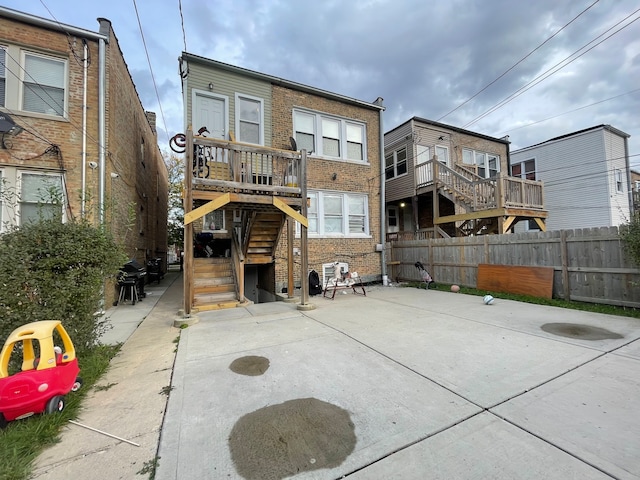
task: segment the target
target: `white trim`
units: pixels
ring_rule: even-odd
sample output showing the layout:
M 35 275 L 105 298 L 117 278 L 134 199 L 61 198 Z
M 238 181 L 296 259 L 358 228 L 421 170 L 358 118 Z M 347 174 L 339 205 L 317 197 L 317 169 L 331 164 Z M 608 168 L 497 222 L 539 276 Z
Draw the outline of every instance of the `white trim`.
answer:
M 65 179 L 63 173 L 59 172 L 49 172 L 34 170 L 23 170 L 17 169 L 15 182 L 16 186 L 16 197 L 17 201 L 16 206 L 16 213 L 14 221 L 16 225 L 22 225 L 22 177 L 24 174 L 33 175 L 55 177 L 60 179 L 61 194 L 62 196 L 61 214 L 62 222 L 64 223 L 68 220 L 66 219 L 68 200 L 65 187 Z M 31 204 L 34 202 L 28 202 Z
M 297 130 L 295 116 L 299 113 L 311 116 L 314 120 L 314 147 L 313 156 L 329 160 L 349 162 L 360 164 L 369 164 L 368 156 L 367 135 L 367 123 L 349 118 L 308 109 L 301 107 L 293 107 L 292 112 L 293 136 L 295 139 Z M 340 157 L 325 155 L 322 149 L 322 119 L 340 122 L 339 128 L 340 134 Z M 361 127 L 363 136 L 362 141 L 363 156 L 362 160 L 351 159 L 347 157 L 348 151 L 347 133 L 346 130 L 347 124 Z
M 240 138 L 240 99 L 243 98 L 251 101 L 255 101 L 260 103 L 260 112 L 259 135 L 259 145 L 264 145 L 264 99 L 250 95 L 245 94 L 236 92 L 234 98 L 235 104 L 235 125 L 236 139 L 241 142 L 250 143 Z
M 68 111 L 69 107 L 69 67 L 68 58 L 40 53 L 29 48 L 20 48 L 20 59 L 19 61 L 20 73 L 18 89 L 17 106 L 18 111 L 29 113 L 33 115 L 59 119 L 69 119 Z M 24 104 L 25 82 L 34 83 L 34 81 L 31 77 L 27 77 L 26 64 L 26 56 L 28 55 L 62 63 L 63 67 L 63 95 L 62 116 L 55 113 L 37 112 L 24 110 Z M 7 85 L 9 78 L 5 73 L 5 107 L 7 107 L 7 99 L 9 98 Z M 49 102 L 54 100 L 46 95 L 42 99 L 45 104 L 51 106 Z M 6 49 L 5 65 L 8 65 L 8 58 L 11 54 L 8 47 Z
M 317 207 L 317 232 L 308 231 L 309 238 L 344 238 L 348 239 L 363 238 L 371 238 L 369 207 L 369 195 L 366 193 L 356 192 L 326 191 L 315 190 L 307 192 L 308 197 L 315 196 Z M 342 197 L 342 231 L 334 233 L 332 232 L 326 232 L 324 208 L 324 203 L 323 201 L 325 196 L 338 195 Z M 348 201 L 349 197 L 363 197 L 365 202 L 364 209 L 364 219 L 365 233 L 349 233 L 349 220 Z M 296 236 L 300 235 L 300 225 L 296 221 Z
M 222 140 L 228 140 L 229 130 L 229 97 L 227 96 L 218 94 L 205 90 L 195 89 L 195 87 L 192 91 L 191 116 L 190 118 L 193 132 L 194 134 L 203 126 L 196 126 L 194 122 L 196 102 L 197 95 L 199 95 L 215 99 L 222 100 L 224 103 L 224 119 L 225 129 Z

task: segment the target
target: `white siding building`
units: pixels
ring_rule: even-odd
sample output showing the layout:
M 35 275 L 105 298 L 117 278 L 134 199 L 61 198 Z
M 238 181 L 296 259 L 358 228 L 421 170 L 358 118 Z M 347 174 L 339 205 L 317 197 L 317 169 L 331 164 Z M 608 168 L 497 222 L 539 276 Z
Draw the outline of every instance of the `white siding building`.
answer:
M 609 125 L 601 125 L 551 139 L 539 144 L 511 152 L 510 167 L 512 175 L 544 182 L 545 206 L 549 213 L 546 224 L 547 230 L 570 229 L 620 225 L 628 222 L 631 216 L 631 195 L 628 152 L 628 141 L 629 135 Z M 520 224 L 516 228 L 516 232 L 528 228 L 534 229 L 535 225 Z

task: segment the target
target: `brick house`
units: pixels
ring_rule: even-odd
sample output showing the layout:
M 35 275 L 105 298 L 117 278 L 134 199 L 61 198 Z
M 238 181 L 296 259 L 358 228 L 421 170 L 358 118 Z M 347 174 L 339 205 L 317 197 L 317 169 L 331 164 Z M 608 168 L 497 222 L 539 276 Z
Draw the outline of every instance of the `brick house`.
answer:
M 308 255 L 308 270 L 315 269 L 321 278 L 333 272 L 333 262 L 347 263 L 349 271 L 356 271 L 365 282 L 380 280 L 383 269 L 381 210 L 381 116 L 384 109 L 380 99 L 374 104 L 184 52 L 181 58 L 187 139 L 187 191 L 193 198 L 186 200 L 185 252 L 189 255 L 188 235 L 193 234 L 193 255 L 200 266 L 193 266 L 192 290 L 188 286 L 190 272 L 186 276 L 186 310 L 192 306 L 200 310 L 234 305 L 245 299 L 256 302 L 271 301 L 290 284 L 290 266 L 303 263 Z M 289 210 L 270 207 L 266 213 L 264 205 L 284 201 L 293 211 L 302 213 L 308 221 L 308 229 L 302 229 L 299 221 L 291 235 L 284 233 L 288 218 L 297 219 Z M 213 284 L 216 274 L 205 267 L 214 263 L 229 264 L 218 268 L 228 273 L 217 276 L 228 278 L 227 285 Z M 295 285 L 307 284 L 307 268 L 298 268 L 293 276 Z M 263 222 L 260 232 L 251 231 L 251 226 Z M 236 249 L 242 258 L 236 266 L 233 259 Z M 234 229 L 238 231 L 238 245 L 233 241 Z M 232 193 L 228 200 L 221 199 L 225 191 Z M 307 154 L 304 164 L 300 163 L 303 149 Z M 267 232 L 267 219 L 275 228 Z M 237 268 L 242 270 L 243 280 L 239 279 Z M 307 198 L 306 205 L 299 201 L 301 196 Z M 191 135 L 196 147 L 188 143 Z
M 63 219 L 85 218 L 97 225 L 104 223 L 122 243 L 130 257 L 143 264 L 148 257 L 167 257 L 167 232 L 168 173 L 157 144 L 154 114 L 143 109 L 110 22 L 99 18 L 99 32 L 92 32 L 0 6 L 0 112 L 22 129 L 18 135 L 0 133 L 0 174 L 3 193 L 0 211 L 0 229 L 22 224 L 40 213 L 52 199 L 42 193 L 50 188 L 55 189 L 63 201 Z M 116 292 L 111 284 L 105 291 L 105 305 L 111 305 Z

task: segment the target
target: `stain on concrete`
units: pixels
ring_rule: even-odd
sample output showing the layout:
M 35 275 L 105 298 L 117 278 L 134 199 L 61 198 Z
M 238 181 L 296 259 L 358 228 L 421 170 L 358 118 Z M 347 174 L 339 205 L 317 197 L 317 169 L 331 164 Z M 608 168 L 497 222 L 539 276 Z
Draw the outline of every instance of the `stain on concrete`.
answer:
M 594 341 L 598 340 L 613 339 L 619 339 L 624 338 L 624 336 L 606 329 L 602 328 L 585 325 L 568 323 L 549 323 L 542 325 L 541 329 L 545 332 L 560 336 L 577 339 Z
M 261 356 L 245 356 L 236 359 L 230 364 L 229 369 L 238 374 L 249 376 L 257 376 L 262 375 L 266 372 L 270 365 L 269 359 Z
M 265 407 L 243 416 L 236 422 L 229 438 L 229 446 L 232 458 L 238 473 L 247 480 L 279 480 L 301 472 L 338 467 L 353 451 L 356 444 L 354 425 L 348 412 L 340 407 L 314 398 L 303 398 Z

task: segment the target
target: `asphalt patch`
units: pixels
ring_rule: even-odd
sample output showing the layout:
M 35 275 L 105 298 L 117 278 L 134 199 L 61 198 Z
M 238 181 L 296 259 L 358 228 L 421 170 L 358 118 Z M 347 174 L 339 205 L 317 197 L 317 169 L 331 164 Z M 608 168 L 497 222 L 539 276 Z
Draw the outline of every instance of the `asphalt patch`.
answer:
M 606 329 L 602 328 L 579 324 L 563 323 L 548 323 L 541 326 L 542 330 L 548 333 L 569 338 L 588 340 L 592 341 L 610 339 L 619 339 L 624 338 L 624 336 Z
M 249 376 L 257 376 L 262 375 L 266 372 L 270 365 L 269 359 L 261 356 L 245 356 L 236 359 L 230 364 L 229 369 L 238 374 Z
M 348 412 L 340 407 L 314 398 L 303 398 L 265 407 L 241 417 L 234 426 L 229 437 L 229 447 L 234 464 L 238 473 L 247 480 L 279 480 L 303 472 L 339 466 L 354 450 L 356 443 L 356 437 L 353 423 Z

